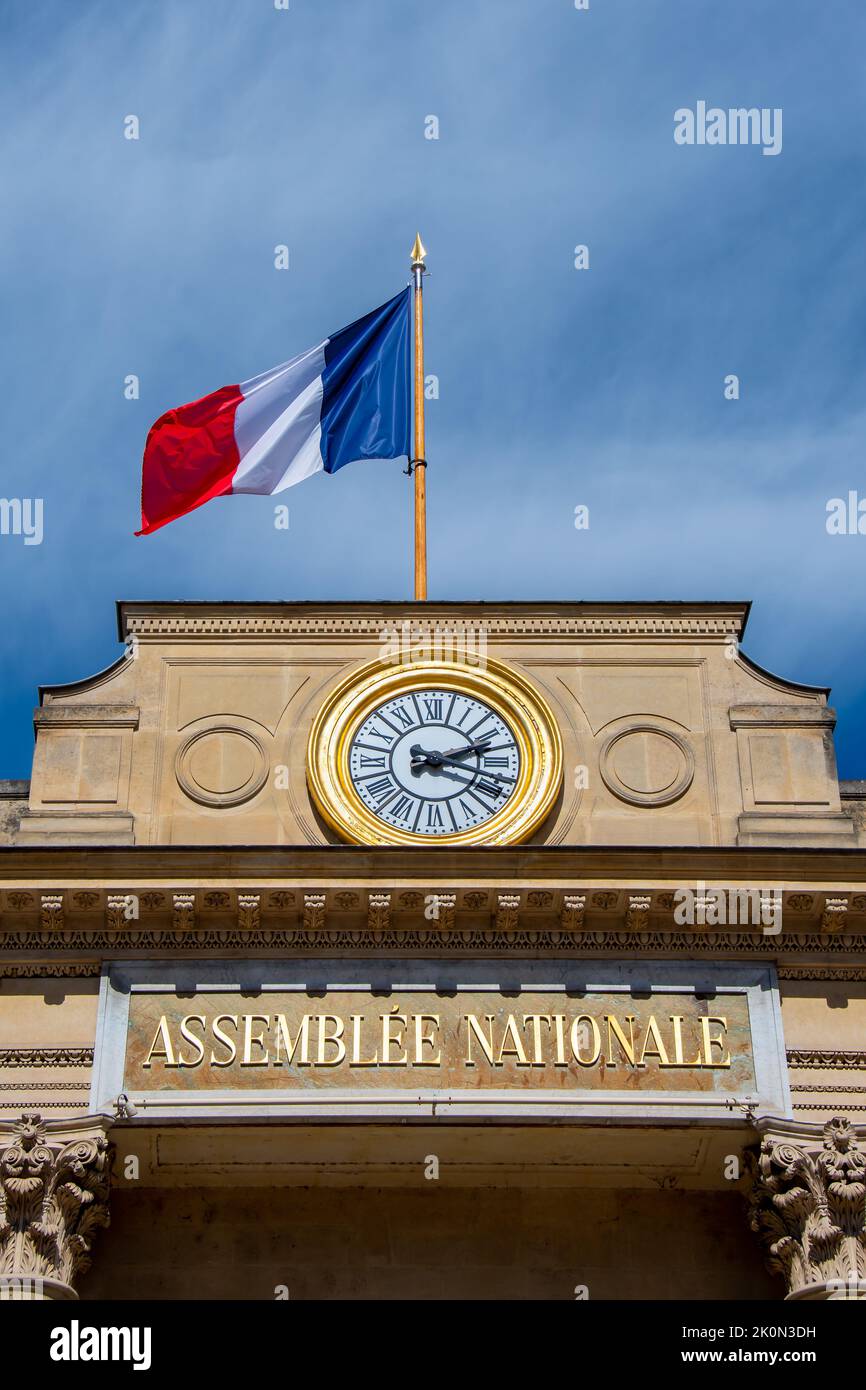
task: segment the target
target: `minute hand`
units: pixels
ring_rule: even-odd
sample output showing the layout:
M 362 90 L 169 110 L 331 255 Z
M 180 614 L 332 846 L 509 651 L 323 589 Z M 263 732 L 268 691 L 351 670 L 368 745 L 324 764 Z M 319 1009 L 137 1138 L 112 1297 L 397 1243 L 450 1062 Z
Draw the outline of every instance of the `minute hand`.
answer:
M 495 735 L 489 735 L 485 740 L 475 741 L 464 746 L 445 751 L 442 755 L 444 757 L 456 757 L 464 755 L 471 752 L 484 752 L 489 750 L 490 746 L 490 739 Z
M 480 769 L 470 767 L 454 758 L 442 753 L 437 761 L 439 765 L 447 764 L 458 769 L 471 779 L 479 775 Z M 486 774 L 495 780 L 502 781 L 515 782 L 516 778 L 497 772 Z M 422 765 L 425 760 L 419 759 L 417 765 Z

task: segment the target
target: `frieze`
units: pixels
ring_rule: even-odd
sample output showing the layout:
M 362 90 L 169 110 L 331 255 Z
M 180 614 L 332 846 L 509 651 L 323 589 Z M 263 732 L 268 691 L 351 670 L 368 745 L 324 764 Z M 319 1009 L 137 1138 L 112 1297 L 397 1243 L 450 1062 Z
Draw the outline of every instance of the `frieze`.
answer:
M 88 1100 L 80 1100 L 69 1099 L 56 1101 L 48 1100 L 39 1100 L 40 1109 L 56 1108 L 66 1111 L 73 1109 L 87 1110 L 89 1106 Z M 21 1105 L 21 1098 L 0 1101 L 0 1109 L 4 1109 L 20 1111 Z
M 866 1089 L 866 1087 L 860 1086 L 811 1083 L 813 1084 L 796 1084 L 790 1086 L 791 1091 L 798 1093 L 819 1094 L 830 1093 L 847 1095 L 861 1093 Z
M 795 1102 L 791 1105 L 793 1110 L 830 1110 L 835 1108 L 836 1103 L 815 1101 L 816 1102 Z M 845 1109 L 853 1111 L 866 1111 L 866 1104 L 856 1103 L 850 1103 L 846 1101 Z
M 416 928 L 329 928 L 324 925 L 323 895 L 308 895 L 305 916 L 311 919 L 306 926 L 250 929 L 200 927 L 196 931 L 142 928 L 133 924 L 122 933 L 94 930 L 58 932 L 21 931 L 4 934 L 0 954 L 0 973 L 8 973 L 8 955 L 13 952 L 46 953 L 80 951 L 116 955 L 118 951 L 206 953 L 217 949 L 243 952 L 329 950 L 337 952 L 396 950 L 409 954 L 429 950 L 439 953 L 468 950 L 488 953 L 567 952 L 576 955 L 618 952 L 635 955 L 696 953 L 702 957 L 748 957 L 776 961 L 780 955 L 863 955 L 866 951 L 866 936 L 814 935 L 784 939 L 741 932 L 634 932 L 612 929 L 605 931 L 538 930 L 521 927 L 505 931 L 481 928 L 442 929 L 432 921 Z M 866 967 L 822 961 L 779 965 L 780 979 L 863 979 Z M 34 964 L 33 974 L 46 973 Z M 376 912 L 385 912 L 385 907 L 375 904 Z
M 0 962 L 0 978 L 89 978 L 98 977 L 101 973 L 101 965 L 99 961 L 63 961 Z
M 40 928 L 61 938 L 99 913 L 107 929 L 126 935 L 145 919 L 171 915 L 172 925 L 191 933 L 207 927 L 209 917 L 223 922 L 227 913 L 251 931 L 272 914 L 324 928 L 331 913 L 362 912 L 373 903 L 381 914 L 389 897 L 389 912 L 413 912 L 423 920 L 428 902 L 443 892 L 435 880 L 420 888 L 404 889 L 386 882 L 364 891 L 349 886 L 311 885 L 298 893 L 253 885 L 238 891 L 180 886 L 164 892 L 134 887 L 78 893 L 71 889 L 35 894 L 13 889 L 5 893 L 5 911 L 0 912 L 0 925 L 5 933 L 37 921 Z M 444 891 L 454 895 L 457 913 L 492 911 L 498 928 L 517 929 L 524 917 L 538 927 L 546 917 L 581 933 L 592 919 L 650 934 L 683 924 L 675 899 L 682 895 L 661 888 L 589 888 L 576 885 L 516 892 L 506 883 L 486 892 L 476 887 L 447 887 Z M 858 939 L 866 906 L 866 895 L 830 891 L 812 896 L 813 906 L 808 917 L 792 907 L 801 894 L 782 894 L 782 931 L 767 934 L 787 945 L 793 939 L 813 939 L 817 930 L 821 932 L 821 949 L 835 949 L 836 940 Z M 760 924 L 698 913 L 696 923 L 709 940 L 734 940 L 717 929 Z M 696 902 L 705 906 L 719 892 L 714 888 Z M 742 890 L 720 890 L 733 898 Z M 756 898 L 764 889 L 746 889 Z
M 94 1052 L 93 1047 L 69 1047 L 55 1046 L 37 1047 L 0 1048 L 0 1068 L 27 1067 L 86 1067 L 92 1065 Z
M 786 1051 L 789 1067 L 801 1068 L 866 1069 L 866 1051 L 859 1050 L 819 1049 L 803 1049 L 791 1048 Z
M 13 1083 L 0 1083 L 0 1091 L 11 1091 L 31 1093 L 36 1091 L 43 1092 L 52 1092 L 74 1090 L 89 1090 L 89 1082 L 51 1082 L 39 1083 L 28 1080 L 23 1082 Z

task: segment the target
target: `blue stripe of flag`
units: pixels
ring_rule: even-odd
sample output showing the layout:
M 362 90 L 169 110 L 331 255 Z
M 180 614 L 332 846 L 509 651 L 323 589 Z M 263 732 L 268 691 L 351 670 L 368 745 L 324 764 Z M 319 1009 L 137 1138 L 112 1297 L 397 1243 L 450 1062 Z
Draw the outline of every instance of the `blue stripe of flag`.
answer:
M 333 473 L 351 461 L 409 456 L 410 444 L 409 398 L 410 386 L 410 286 L 392 299 L 334 335 L 326 343 L 321 414 L 321 452 L 326 472 Z

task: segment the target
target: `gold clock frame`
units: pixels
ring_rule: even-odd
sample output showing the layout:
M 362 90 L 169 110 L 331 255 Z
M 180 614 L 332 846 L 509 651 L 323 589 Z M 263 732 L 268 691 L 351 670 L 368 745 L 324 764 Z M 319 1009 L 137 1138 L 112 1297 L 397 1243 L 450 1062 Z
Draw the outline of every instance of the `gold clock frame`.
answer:
M 350 672 L 326 698 L 314 720 L 307 745 L 307 781 L 313 801 L 327 824 L 345 841 L 365 845 L 458 846 L 520 843 L 530 837 L 549 815 L 562 784 L 562 742 L 557 723 L 545 699 L 522 674 L 500 662 L 489 659 L 483 668 L 439 660 L 388 665 L 378 660 Z M 353 738 L 367 717 L 379 706 L 398 695 L 433 687 L 476 697 L 492 707 L 513 731 L 521 757 L 517 785 L 507 803 L 480 827 L 431 837 L 385 825 L 366 807 L 354 788 L 349 771 L 349 756 Z

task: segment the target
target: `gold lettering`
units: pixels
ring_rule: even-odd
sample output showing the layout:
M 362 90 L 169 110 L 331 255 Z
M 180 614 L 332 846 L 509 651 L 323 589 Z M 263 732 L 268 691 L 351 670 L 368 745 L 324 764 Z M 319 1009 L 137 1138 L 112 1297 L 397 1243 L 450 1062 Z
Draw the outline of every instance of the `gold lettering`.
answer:
M 530 1066 L 522 1042 L 517 1033 L 515 1020 L 513 1015 L 509 1014 L 504 1030 L 497 1060 L 497 1065 L 502 1065 L 504 1056 L 508 1055 L 518 1057 L 517 1066 Z M 509 1047 L 505 1046 L 510 1035 L 513 1041 L 513 1046 Z
M 441 1059 L 441 1050 L 437 1050 L 435 1057 L 423 1059 L 423 1048 L 426 1044 L 432 1048 L 436 1047 L 437 1038 L 423 1032 L 424 1022 L 432 1023 L 437 1032 L 441 1023 L 438 1015 L 419 1013 L 414 1015 L 415 1033 L 415 1047 L 414 1066 L 439 1066 Z
M 150 1068 L 153 1057 L 165 1057 L 165 1066 L 172 1067 L 179 1065 L 174 1058 L 166 1016 L 162 1015 L 155 1036 L 146 1060 L 141 1065 L 146 1068 Z M 157 1050 L 157 1042 L 161 1038 L 163 1043 L 162 1049 Z
M 273 1066 L 281 1065 L 281 1048 L 285 1048 L 286 1065 L 290 1065 L 294 1058 L 296 1050 L 300 1047 L 297 1066 L 310 1066 L 309 1047 L 310 1015 L 306 1014 L 301 1019 L 296 1036 L 292 1040 L 285 1014 L 275 1015 L 274 1031 L 275 1035 L 275 1052 Z
M 557 1014 L 553 1016 L 555 1028 L 556 1042 L 556 1052 L 555 1065 L 560 1066 L 568 1066 L 565 1054 L 565 1041 L 564 1032 L 565 1016 L 561 1014 Z
M 227 1020 L 237 1028 L 238 1024 L 238 1015 L 221 1014 L 213 1020 L 212 1029 L 214 1037 L 228 1049 L 229 1055 L 223 1060 L 218 1059 L 212 1050 L 209 1063 L 213 1066 L 229 1066 L 236 1060 L 236 1043 L 227 1036 L 220 1026 L 223 1020 Z
M 192 1022 L 198 1022 L 204 1032 L 206 1024 L 204 1015 L 188 1015 L 181 1020 L 179 1030 L 182 1038 L 193 1045 L 197 1050 L 198 1055 L 187 1061 L 178 1056 L 178 1062 L 180 1066 L 193 1067 L 200 1065 L 204 1057 L 204 1048 L 203 1041 L 189 1032 L 187 1025 Z
M 635 1015 L 626 1015 L 626 1021 L 629 1026 L 630 1041 L 626 1040 L 622 1029 L 614 1014 L 606 1015 L 608 1027 L 607 1063 L 611 1066 L 616 1065 L 613 1058 L 613 1045 L 612 1034 L 615 1034 L 618 1041 L 629 1062 L 632 1066 L 636 1066 L 635 1055 L 634 1030 Z
M 399 1006 L 394 1005 L 391 1014 L 381 1014 L 382 1035 L 381 1051 L 382 1055 L 381 1066 L 404 1066 L 409 1065 L 405 1049 L 402 1056 L 395 1059 L 391 1057 L 391 1046 L 403 1047 L 402 1029 L 407 1027 L 407 1017 L 395 1011 Z M 392 1023 L 402 1025 L 399 1036 L 391 1036 Z
M 248 1014 L 243 1016 L 244 1022 L 244 1037 L 243 1054 L 241 1066 L 263 1066 L 268 1064 L 268 1051 L 261 1034 L 252 1035 L 252 1027 L 254 1022 L 261 1022 L 265 1028 L 269 1025 L 271 1016 Z M 252 1059 L 252 1049 L 253 1045 L 261 1047 L 263 1055 L 257 1059 Z
M 722 1034 L 726 1031 L 727 1023 L 725 1017 L 711 1016 L 704 1016 L 700 1018 L 704 1049 L 704 1057 L 703 1066 L 729 1068 L 731 1064 L 730 1053 L 725 1054 L 725 1041 L 724 1036 L 711 1037 L 709 1032 L 711 1023 L 721 1024 Z M 722 1050 L 722 1056 L 720 1060 L 713 1062 L 711 1049 L 714 1044 L 719 1046 Z
M 592 1015 L 584 1014 L 579 1016 L 574 1020 L 570 1033 L 571 1048 L 575 1059 L 581 1066 L 593 1066 L 598 1062 L 601 1050 L 601 1036 L 597 1021 Z M 580 1027 L 582 1023 L 587 1023 L 591 1032 L 593 1048 L 591 1057 L 585 1059 L 580 1056 Z
M 531 1014 L 522 1016 L 524 1029 L 529 1022 L 532 1028 L 533 1046 L 534 1048 L 532 1066 L 545 1066 L 545 1061 L 542 1055 L 541 1025 L 544 1021 L 550 1029 L 552 1022 L 551 1015 Z
M 468 1025 L 467 1032 L 467 1051 L 465 1059 L 465 1066 L 475 1066 L 471 1053 L 471 1045 L 473 1032 L 490 1065 L 495 1065 L 493 1053 L 493 1030 L 494 1016 L 490 1014 L 484 1016 L 489 1026 L 490 1038 L 485 1037 L 477 1018 L 474 1014 L 468 1014 L 463 1016 Z
M 344 1028 L 342 1017 L 335 1015 L 317 1015 L 319 1024 L 318 1039 L 317 1064 L 321 1065 L 334 1066 L 339 1064 L 346 1058 L 346 1049 L 342 1039 Z M 335 1056 L 329 1061 L 325 1059 L 326 1046 L 329 1042 L 334 1044 L 337 1050 Z M 332 1034 L 327 1034 L 326 1025 L 329 1020 L 335 1025 Z
M 649 1019 L 643 1044 L 638 1062 L 639 1067 L 645 1065 L 645 1059 L 648 1054 L 659 1057 L 661 1066 L 670 1066 L 668 1056 L 661 1037 L 655 1017 L 651 1015 Z M 655 1045 L 650 1047 L 650 1037 L 654 1040 Z
M 360 1032 L 364 1020 L 362 1015 L 351 1015 L 352 1025 L 352 1053 L 350 1066 L 378 1066 L 378 1055 L 374 1053 L 372 1059 L 362 1060 L 360 1056 Z
M 683 1055 L 682 1024 L 685 1016 L 670 1016 L 673 1027 L 675 1062 L 670 1065 L 692 1067 L 702 1065 L 700 1049 L 696 1058 L 689 1062 L 685 1062 Z

